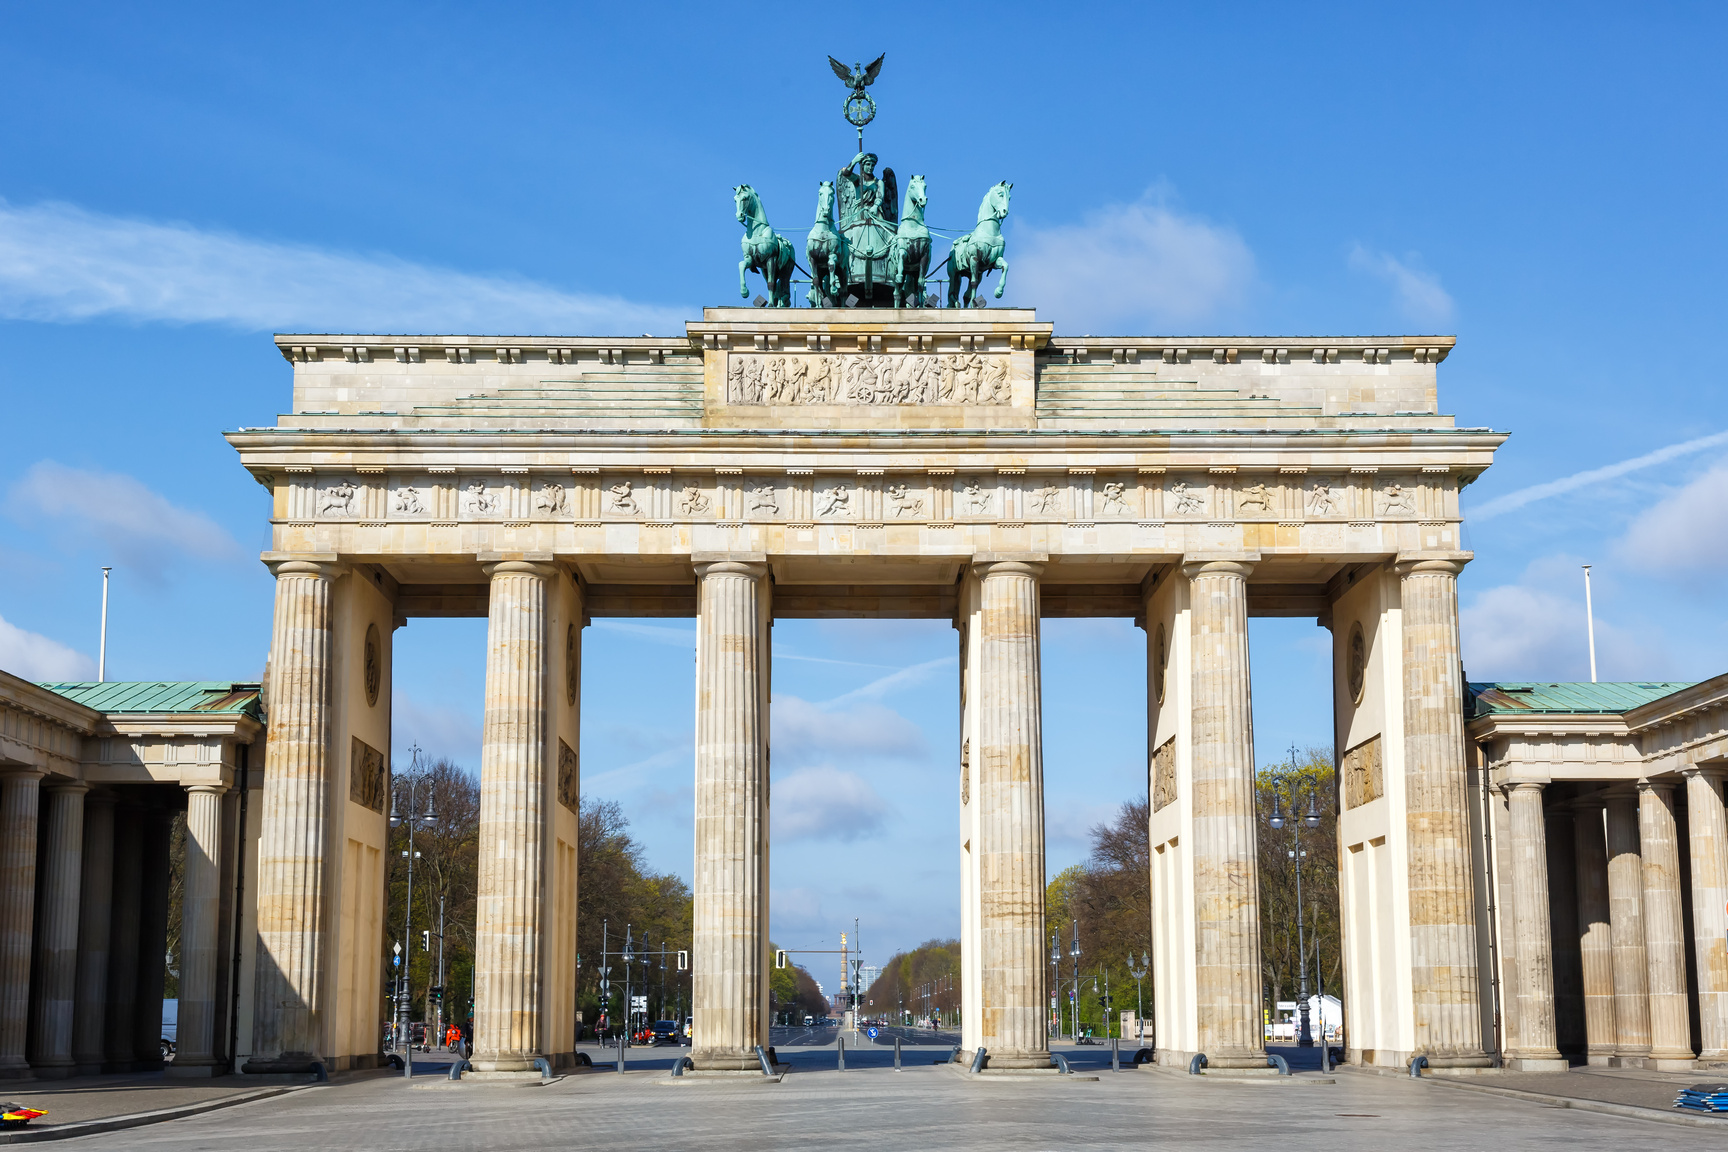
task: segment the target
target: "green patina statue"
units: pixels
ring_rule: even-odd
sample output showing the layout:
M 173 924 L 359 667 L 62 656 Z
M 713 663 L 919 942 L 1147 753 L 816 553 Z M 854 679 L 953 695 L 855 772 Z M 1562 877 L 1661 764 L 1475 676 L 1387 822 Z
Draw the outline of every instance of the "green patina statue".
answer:
M 766 218 L 765 211 L 755 190 L 749 184 L 734 187 L 736 218 L 746 230 L 741 245 L 744 256 L 739 265 L 741 297 L 749 297 L 746 273 L 753 270 L 763 276 L 769 290 L 768 305 L 772 307 L 791 307 L 790 279 L 795 263 L 795 251 L 790 242 L 773 230 Z
M 834 224 L 835 186 L 833 181 L 823 181 L 819 183 L 815 221 L 807 238 L 806 252 L 811 278 L 811 288 L 806 301 L 812 307 L 835 306 L 841 298 L 839 270 L 845 265 L 845 238 L 836 231 Z
M 1008 215 L 1012 184 L 1005 181 L 992 186 L 979 207 L 975 229 L 954 241 L 948 259 L 949 268 L 948 307 L 965 306 L 983 303 L 982 279 L 990 270 L 1000 270 L 1002 275 L 993 294 L 1000 299 L 1005 289 L 1008 265 L 1004 257 L 1005 242 L 1000 224 Z M 964 277 L 968 282 L 963 300 L 959 300 L 960 282 Z
M 829 56 L 830 67 L 852 91 L 844 107 L 845 118 L 858 130 L 858 152 L 833 181 L 819 182 L 815 219 L 805 244 L 811 285 L 805 301 L 810 307 L 936 307 L 935 296 L 924 291 L 931 272 L 932 236 L 923 219 L 927 198 L 923 175 L 911 176 L 902 217 L 895 175 L 891 167 L 878 170 L 879 156 L 863 149 L 863 127 L 875 117 L 876 105 L 865 91 L 879 76 L 885 55 L 865 67 L 848 68 Z M 1002 298 L 1008 270 L 1001 226 L 1009 211 L 1011 184 L 1002 181 L 990 189 L 980 206 L 975 229 L 955 240 L 944 262 L 948 267 L 947 307 L 984 306 L 983 280 L 992 270 L 1002 272 L 993 296 Z M 796 262 L 792 245 L 770 227 L 759 197 L 748 184 L 734 187 L 736 218 L 745 228 L 740 266 L 740 296 L 749 296 L 746 274 L 754 269 L 767 281 L 770 307 L 791 307 L 790 277 Z
M 909 180 L 904 209 L 891 249 L 889 261 L 895 307 L 920 306 L 924 303 L 924 284 L 928 273 L 931 250 L 931 235 L 922 218 L 927 201 L 924 175 L 914 174 Z

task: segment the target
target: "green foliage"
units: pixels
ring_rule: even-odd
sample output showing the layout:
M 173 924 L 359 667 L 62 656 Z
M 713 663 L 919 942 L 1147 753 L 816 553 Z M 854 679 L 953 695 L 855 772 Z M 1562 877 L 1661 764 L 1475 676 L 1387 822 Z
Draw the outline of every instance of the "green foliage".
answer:
M 1147 802 L 1123 803 L 1114 821 L 1095 826 L 1091 831 L 1092 845 L 1087 862 L 1064 869 L 1048 882 L 1046 892 L 1046 943 L 1053 942 L 1060 960 L 1054 971 L 1059 1013 L 1058 1032 L 1104 1036 L 1120 1034 L 1120 1011 L 1137 1011 L 1140 1004 L 1129 960 L 1137 961 L 1150 950 L 1150 857 Z M 1077 963 L 1071 952 L 1077 929 L 1081 952 Z
M 1336 772 L 1329 749 L 1312 747 L 1294 752 L 1283 764 L 1264 765 L 1257 774 L 1256 789 L 1263 975 L 1272 1002 L 1298 998 L 1302 963 L 1298 940 L 1307 954 L 1310 993 L 1342 994 L 1342 966 L 1339 917 Z M 1308 830 L 1303 821 L 1312 797 L 1319 816 L 1318 827 Z M 1275 796 L 1286 823 L 1282 830 L 1269 827 Z M 1296 850 L 1302 851 L 1301 904 L 1297 904 Z
M 892 1017 L 899 1012 L 909 1012 L 919 1016 L 935 1013 L 948 1025 L 958 1024 L 961 1001 L 961 952 L 958 939 L 929 940 L 909 952 L 897 953 L 883 967 L 878 977 L 865 992 L 863 1010 L 867 1015 Z

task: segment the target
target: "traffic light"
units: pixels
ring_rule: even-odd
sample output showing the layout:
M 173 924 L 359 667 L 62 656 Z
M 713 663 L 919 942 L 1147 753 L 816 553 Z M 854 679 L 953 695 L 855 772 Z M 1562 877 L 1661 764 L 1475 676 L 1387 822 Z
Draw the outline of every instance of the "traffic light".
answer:
M 423 951 L 429 951 L 430 935 L 429 929 L 423 931 Z
M 429 999 L 434 1002 L 441 1002 L 443 997 L 443 990 L 442 986 L 434 986 L 428 989 Z

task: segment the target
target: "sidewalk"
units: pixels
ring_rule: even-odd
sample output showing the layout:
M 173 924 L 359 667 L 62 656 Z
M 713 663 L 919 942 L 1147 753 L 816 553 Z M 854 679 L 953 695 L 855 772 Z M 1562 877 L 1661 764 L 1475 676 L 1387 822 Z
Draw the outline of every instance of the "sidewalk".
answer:
M 0 1131 L 0 1145 L 52 1139 L 66 1128 L 65 1137 L 109 1129 L 110 1125 L 91 1122 L 112 1121 L 141 1114 L 169 1112 L 145 1122 L 191 1114 L 293 1090 L 294 1086 L 263 1086 L 241 1075 L 194 1081 L 170 1079 L 162 1072 L 133 1075 L 95 1076 L 43 1081 L 0 1081 L 0 1098 L 49 1111 L 47 1115 L 22 1128 Z M 112 1127 L 132 1126 L 127 1123 L 113 1123 Z
M 1615 1069 L 1578 1066 L 1567 1072 L 1531 1073 L 1506 1071 L 1474 1077 L 1424 1076 L 1423 1082 L 1474 1091 L 1538 1100 L 1560 1106 L 1610 1114 L 1689 1124 L 1728 1132 L 1728 1116 L 1677 1109 L 1672 1104 L 1679 1089 L 1693 1083 L 1724 1082 L 1720 1072 L 1663 1073 L 1638 1069 Z

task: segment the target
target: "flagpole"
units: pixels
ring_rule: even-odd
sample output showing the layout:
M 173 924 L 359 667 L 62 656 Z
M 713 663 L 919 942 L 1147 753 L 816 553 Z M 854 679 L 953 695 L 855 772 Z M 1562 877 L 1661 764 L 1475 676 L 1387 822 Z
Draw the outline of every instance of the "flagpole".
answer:
M 98 677 L 98 682 L 105 682 L 109 587 L 111 568 L 105 565 L 102 569 L 103 578 Z
M 1590 573 L 1592 565 L 1583 565 L 1586 600 L 1587 628 L 1591 683 L 1597 683 L 1597 673 L 1596 652 L 1594 638 L 1593 613 Z

